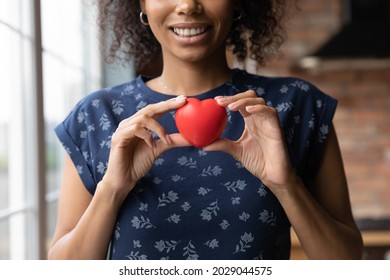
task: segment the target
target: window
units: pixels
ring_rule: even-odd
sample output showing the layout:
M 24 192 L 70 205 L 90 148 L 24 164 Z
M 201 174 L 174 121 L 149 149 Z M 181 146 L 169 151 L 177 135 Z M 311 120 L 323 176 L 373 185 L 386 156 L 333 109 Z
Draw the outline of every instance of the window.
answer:
M 101 87 L 99 46 L 95 20 L 95 6 L 88 4 L 92 1 L 69 0 L 65 1 L 41 0 L 42 6 L 42 29 L 43 63 L 44 99 L 46 138 L 46 178 L 47 222 L 47 238 L 51 237 L 55 228 L 58 193 L 62 177 L 62 166 L 64 151 L 54 132 L 54 127 L 62 121 L 76 103 L 86 94 Z
M 0 78 L 2 83 L 0 110 L 0 259 L 37 259 L 46 257 L 46 247 L 54 229 L 59 186 L 64 152 L 56 138 L 53 129 L 59 123 L 82 96 L 101 87 L 101 70 L 94 16 L 95 8 L 89 1 L 71 0 L 64 1 L 42 0 L 1 0 L 0 5 Z
M 31 92 L 26 92 L 29 83 L 33 89 L 31 78 L 32 71 L 25 71 L 28 67 L 32 67 L 33 41 L 31 26 L 32 18 L 30 3 L 26 1 L 8 1 L 0 1 L 0 35 L 2 42 L 8 42 L 0 44 L 0 72 L 2 87 L 0 110 L 0 129 L 1 133 L 0 140 L 0 212 L 0 259 L 18 259 L 26 257 L 26 231 L 28 206 L 27 201 L 26 152 L 25 133 L 25 125 L 26 114 L 24 101 Z

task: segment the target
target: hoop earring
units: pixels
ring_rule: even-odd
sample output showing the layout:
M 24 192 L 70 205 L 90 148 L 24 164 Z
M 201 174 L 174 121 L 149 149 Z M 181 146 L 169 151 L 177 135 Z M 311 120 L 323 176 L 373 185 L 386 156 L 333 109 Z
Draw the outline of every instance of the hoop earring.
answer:
M 140 21 L 143 25 L 148 26 L 149 26 L 147 15 L 142 11 L 141 11 L 139 15 Z

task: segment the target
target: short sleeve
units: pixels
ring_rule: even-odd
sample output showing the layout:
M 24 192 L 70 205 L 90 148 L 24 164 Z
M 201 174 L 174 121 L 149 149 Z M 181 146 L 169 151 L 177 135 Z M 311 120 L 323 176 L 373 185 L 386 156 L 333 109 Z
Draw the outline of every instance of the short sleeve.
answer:
M 320 166 L 323 157 L 326 144 L 332 124 L 334 116 L 336 111 L 337 105 L 337 100 L 328 95 L 327 95 L 315 88 L 314 89 L 312 101 L 312 110 L 308 128 L 313 131 L 310 144 L 308 148 L 307 166 L 305 173 L 304 179 L 309 186 L 314 180 Z
M 86 119 L 89 114 L 85 109 L 87 101 L 84 99 L 78 103 L 62 123 L 61 123 L 55 128 L 55 132 L 61 143 L 73 162 L 82 181 L 88 191 L 93 195 L 97 184 L 92 171 L 92 163 L 91 156 L 93 153 L 88 137 L 88 127 L 86 123 Z
M 243 86 L 236 86 L 241 91 L 251 89 L 264 99 L 267 105 L 276 109 L 282 127 L 285 135 L 285 139 L 291 162 L 298 175 L 302 178 L 306 185 L 311 185 L 317 173 L 322 160 L 327 140 L 337 106 L 337 100 L 322 91 L 314 85 L 307 81 L 296 77 L 270 77 L 258 76 L 245 73 L 244 75 L 240 76 L 240 82 Z
M 109 154 L 111 147 L 111 139 L 113 134 L 121 121 L 126 118 L 134 114 L 138 108 L 145 106 L 138 89 L 135 79 L 126 83 L 109 88 L 105 88 L 89 94 L 79 101 L 63 122 L 60 123 L 55 129 L 56 134 L 73 162 L 83 183 L 88 191 L 93 195 L 95 192 L 97 185 L 102 179 L 107 170 Z

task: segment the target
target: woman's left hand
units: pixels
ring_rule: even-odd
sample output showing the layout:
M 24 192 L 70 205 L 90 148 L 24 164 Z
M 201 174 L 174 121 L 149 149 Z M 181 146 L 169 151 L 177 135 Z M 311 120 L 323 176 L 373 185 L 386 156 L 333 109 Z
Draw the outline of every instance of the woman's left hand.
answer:
M 283 133 L 277 113 L 275 109 L 266 105 L 264 99 L 258 97 L 252 89 L 248 91 L 232 96 L 215 97 L 220 106 L 227 107 L 232 111 L 239 111 L 244 118 L 245 128 L 241 137 L 237 141 L 233 141 L 223 138 L 218 140 L 203 149 L 206 151 L 223 151 L 229 154 L 242 163 L 248 171 L 258 178 L 269 188 L 274 192 L 284 186 L 288 186 L 290 181 L 296 179 L 296 175 L 291 165 Z

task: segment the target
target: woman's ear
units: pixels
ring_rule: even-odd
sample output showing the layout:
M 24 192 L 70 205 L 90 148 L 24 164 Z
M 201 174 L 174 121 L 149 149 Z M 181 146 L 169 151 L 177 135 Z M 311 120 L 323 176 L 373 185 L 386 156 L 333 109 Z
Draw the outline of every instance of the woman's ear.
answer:
M 141 11 L 145 11 L 145 0 L 140 0 L 140 3 Z

